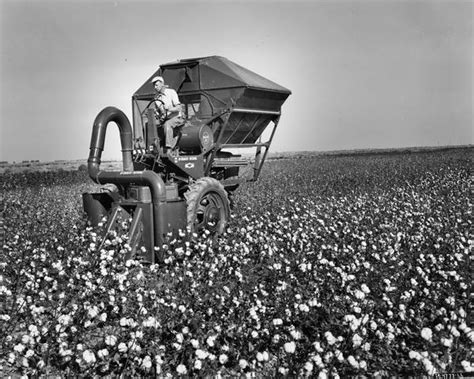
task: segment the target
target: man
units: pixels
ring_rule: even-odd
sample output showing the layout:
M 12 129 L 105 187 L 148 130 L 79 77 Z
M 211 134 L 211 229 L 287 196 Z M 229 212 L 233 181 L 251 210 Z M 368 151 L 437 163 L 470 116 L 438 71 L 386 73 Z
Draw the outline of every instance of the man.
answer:
M 155 100 L 156 108 L 159 114 L 160 122 L 164 122 L 165 134 L 165 140 L 166 148 L 171 150 L 175 148 L 178 137 L 174 137 L 174 128 L 183 124 L 183 121 L 181 113 L 181 105 L 177 94 L 175 90 L 170 88 L 165 85 L 164 80 L 161 76 L 156 76 L 151 80 L 157 93 Z

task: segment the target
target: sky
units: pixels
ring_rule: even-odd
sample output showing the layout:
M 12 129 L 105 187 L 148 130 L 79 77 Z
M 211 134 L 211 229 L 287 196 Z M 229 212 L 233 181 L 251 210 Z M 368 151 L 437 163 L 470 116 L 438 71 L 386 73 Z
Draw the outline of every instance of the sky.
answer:
M 100 110 L 110 105 L 120 108 L 131 118 L 131 96 L 161 64 L 180 59 L 214 55 L 225 57 L 291 90 L 292 94 L 282 107 L 282 114 L 270 151 L 324 151 L 354 149 L 473 144 L 473 1 L 340 1 L 256 1 L 187 1 L 183 0 L 165 1 L 0 0 L 0 161 L 38 160 L 43 161 L 83 159 L 88 157 L 93 120 Z M 108 127 L 103 159 L 121 159 L 118 128 Z

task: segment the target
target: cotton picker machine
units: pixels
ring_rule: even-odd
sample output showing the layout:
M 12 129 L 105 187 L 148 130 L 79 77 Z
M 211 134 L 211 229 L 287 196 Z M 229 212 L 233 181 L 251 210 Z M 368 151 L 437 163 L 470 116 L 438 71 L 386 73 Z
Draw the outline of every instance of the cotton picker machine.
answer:
M 145 251 L 142 258 L 151 264 L 162 257 L 155 255 L 155 247 L 162 246 L 165 236 L 179 231 L 198 232 L 206 229 L 213 233 L 222 233 L 230 214 L 229 198 L 241 183 L 257 180 L 266 157 L 280 117 L 282 105 L 291 93 L 289 90 L 222 57 L 212 56 L 200 58 L 180 60 L 162 65 L 132 96 L 133 118 L 133 131 L 127 116 L 120 110 L 114 107 L 107 107 L 100 112 L 94 121 L 88 163 L 88 172 L 93 181 L 104 186 L 100 192 L 83 194 L 84 209 L 92 226 L 96 226 L 106 217 L 107 233 L 125 220 L 130 221 L 128 235 L 132 253 Z M 156 92 L 150 79 L 158 75 L 163 77 L 166 84 L 177 91 L 181 104 L 185 123 L 174 130 L 178 137 L 177 150 L 171 152 L 164 148 L 164 128 L 157 116 Z M 119 127 L 122 149 L 123 169 L 119 171 L 103 171 L 100 166 L 107 125 L 112 121 Z M 268 140 L 262 142 L 262 134 L 270 123 L 273 127 L 268 129 Z M 248 148 L 252 151 L 251 155 L 234 153 Z

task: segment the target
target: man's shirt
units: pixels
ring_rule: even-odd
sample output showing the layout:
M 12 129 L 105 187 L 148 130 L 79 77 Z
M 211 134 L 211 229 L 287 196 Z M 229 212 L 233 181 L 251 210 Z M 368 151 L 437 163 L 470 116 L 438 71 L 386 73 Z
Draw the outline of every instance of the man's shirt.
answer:
M 180 102 L 177 93 L 174 89 L 168 88 L 164 88 L 163 92 L 158 93 L 155 99 L 161 101 L 164 105 L 165 109 L 167 112 L 167 117 L 173 117 L 181 114 L 181 112 L 175 112 L 169 113 L 169 109 L 178 105 L 180 105 Z

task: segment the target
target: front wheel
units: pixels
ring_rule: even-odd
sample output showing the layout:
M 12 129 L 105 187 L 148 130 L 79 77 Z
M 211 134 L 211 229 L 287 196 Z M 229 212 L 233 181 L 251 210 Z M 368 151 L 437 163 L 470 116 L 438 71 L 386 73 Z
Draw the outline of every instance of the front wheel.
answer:
M 190 186 L 189 190 L 184 194 L 187 201 L 187 223 L 188 231 L 193 232 L 198 232 L 206 229 L 215 234 L 222 234 L 230 216 L 230 208 L 228 196 L 222 184 L 214 178 L 206 177 L 199 179 Z

